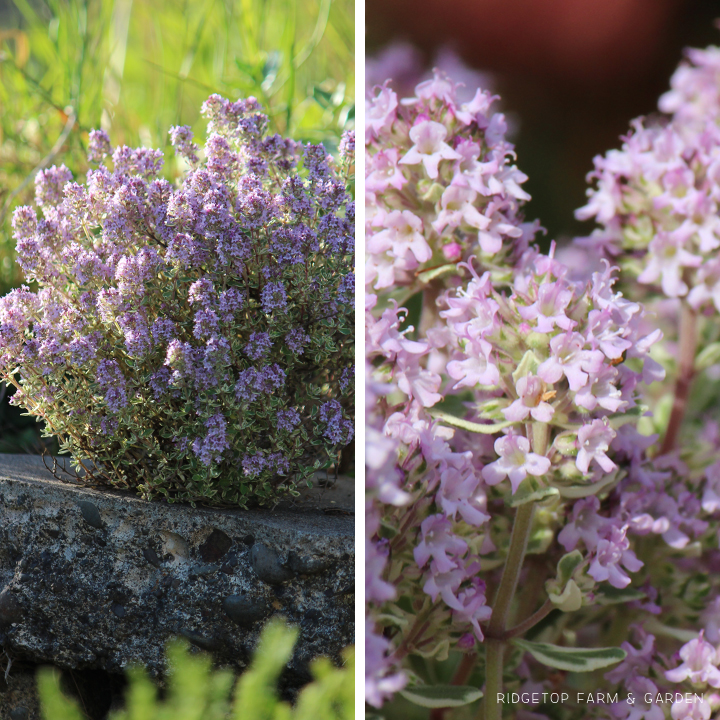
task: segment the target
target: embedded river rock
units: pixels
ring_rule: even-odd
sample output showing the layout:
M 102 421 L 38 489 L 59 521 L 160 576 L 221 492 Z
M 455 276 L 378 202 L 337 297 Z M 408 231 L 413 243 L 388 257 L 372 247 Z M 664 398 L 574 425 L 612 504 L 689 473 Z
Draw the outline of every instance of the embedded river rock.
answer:
M 212 653 L 221 664 L 243 668 L 251 655 L 261 627 L 271 615 L 281 615 L 300 629 L 299 641 L 281 683 L 290 691 L 309 681 L 308 661 L 321 654 L 336 657 L 341 649 L 354 641 L 354 497 L 352 480 L 342 478 L 330 487 L 308 490 L 272 510 L 219 510 L 147 501 L 125 492 L 90 489 L 80 484 L 56 480 L 38 456 L 0 455 L 0 647 L 18 661 L 58 665 L 70 669 L 97 669 L 120 674 L 128 664 L 141 663 L 156 678 L 164 673 L 164 647 L 171 637 L 184 636 L 192 645 Z

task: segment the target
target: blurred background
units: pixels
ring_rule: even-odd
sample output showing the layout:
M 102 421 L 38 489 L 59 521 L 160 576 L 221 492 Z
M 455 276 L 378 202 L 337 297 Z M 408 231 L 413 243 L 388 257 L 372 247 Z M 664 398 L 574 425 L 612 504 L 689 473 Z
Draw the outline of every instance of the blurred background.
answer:
M 655 112 L 658 96 L 669 87 L 669 78 L 682 57 L 684 48 L 720 45 L 720 32 L 713 23 L 720 13 L 718 0 L 452 0 L 366 0 L 367 53 L 382 61 L 371 65 L 373 83 L 386 79 L 375 76 L 386 67 L 395 67 L 401 75 L 407 69 L 410 47 L 395 48 L 394 57 L 382 51 L 394 42 L 410 43 L 428 68 L 437 63 L 452 70 L 457 63 L 448 52 L 453 52 L 468 66 L 488 75 L 483 79 L 502 97 L 502 109 L 509 117 L 520 169 L 530 176 L 524 188 L 533 196 L 526 208 L 526 218 L 538 218 L 548 231 L 547 239 L 560 239 L 588 233 L 592 225 L 575 222 L 572 212 L 585 203 L 586 175 L 592 168 L 592 157 L 619 145 L 619 136 L 626 133 L 633 118 Z M 473 79 L 467 71 L 461 79 L 468 85 Z
M 54 164 L 66 163 L 76 177 L 86 172 L 85 152 L 89 129 L 106 129 L 114 145 L 147 146 L 166 150 L 166 173 L 170 180 L 178 171 L 167 135 L 170 125 L 190 124 L 200 145 L 205 140 L 205 124 L 199 113 L 202 102 L 213 92 L 235 99 L 252 95 L 258 98 L 270 116 L 272 130 L 303 140 L 324 143 L 331 152 L 336 150 L 342 132 L 354 124 L 354 0 L 28 0 L 0 0 L 0 296 L 23 282 L 15 257 L 10 221 L 14 207 L 32 202 L 36 171 Z M 0 386 L 0 452 L 39 452 L 43 446 L 35 419 L 22 417 L 19 410 L 8 405 L 4 386 Z

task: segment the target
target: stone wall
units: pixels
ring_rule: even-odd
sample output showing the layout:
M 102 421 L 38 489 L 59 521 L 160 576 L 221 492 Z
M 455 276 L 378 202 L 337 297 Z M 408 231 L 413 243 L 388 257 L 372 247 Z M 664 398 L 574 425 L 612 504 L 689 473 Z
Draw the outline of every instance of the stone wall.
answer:
M 0 455 L 0 647 L 19 663 L 49 663 L 69 670 L 103 671 L 117 676 L 131 663 L 142 663 L 154 677 L 163 677 L 165 644 L 171 637 L 183 636 L 195 647 L 211 652 L 220 663 L 242 669 L 250 658 L 261 627 L 268 617 L 279 613 L 301 629 L 299 643 L 282 679 L 284 692 L 291 693 L 309 679 L 307 661 L 320 654 L 336 657 L 341 648 L 354 642 L 354 498 L 352 481 L 340 480 L 331 487 L 304 492 L 301 498 L 270 510 L 242 511 L 216 510 L 141 500 L 132 494 L 95 489 L 55 479 L 37 456 Z M 8 702 L 0 691 L 0 718 L 11 717 Z

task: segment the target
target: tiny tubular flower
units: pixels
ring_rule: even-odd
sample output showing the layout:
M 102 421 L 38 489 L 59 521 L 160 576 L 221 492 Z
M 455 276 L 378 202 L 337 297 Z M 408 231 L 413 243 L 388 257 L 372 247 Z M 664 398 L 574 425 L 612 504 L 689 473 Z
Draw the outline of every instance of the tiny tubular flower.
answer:
M 578 433 L 578 442 L 579 450 L 576 462 L 577 468 L 584 473 L 588 473 L 590 464 L 594 460 L 606 472 L 610 472 L 616 469 L 617 465 L 607 456 L 610 444 L 616 435 L 615 431 L 608 425 L 606 420 L 596 419 L 592 423 L 582 426 Z
M 410 138 L 414 144 L 399 162 L 403 164 L 412 165 L 422 163 L 428 176 L 432 179 L 438 178 L 439 164 L 442 160 L 456 160 L 461 158 L 460 154 L 451 148 L 445 141 L 447 134 L 447 129 L 440 123 L 428 120 L 417 122 L 410 131 Z
M 518 379 L 516 386 L 516 391 L 520 397 L 502 411 L 506 419 L 515 422 L 524 421 L 529 415 L 536 421 L 545 423 L 550 422 L 554 413 L 554 408 L 546 400 L 551 398 L 555 395 L 554 391 L 547 392 L 545 383 L 538 377 L 534 375 L 528 375 Z
M 705 640 L 703 630 L 698 637 L 683 645 L 679 652 L 680 659 L 684 662 L 677 667 L 665 672 L 666 679 L 676 683 L 688 680 L 695 684 L 708 684 L 716 688 L 720 688 L 720 671 L 717 666 L 720 661 L 716 648 Z
M 550 460 L 545 457 L 530 451 L 530 443 L 528 439 L 520 435 L 510 434 L 496 440 L 494 446 L 495 451 L 500 458 L 496 461 L 485 466 L 482 471 L 482 476 L 489 485 L 496 485 L 508 476 L 510 480 L 513 494 L 517 491 L 518 487 L 528 474 L 535 476 L 541 476 L 547 473 L 551 465 Z

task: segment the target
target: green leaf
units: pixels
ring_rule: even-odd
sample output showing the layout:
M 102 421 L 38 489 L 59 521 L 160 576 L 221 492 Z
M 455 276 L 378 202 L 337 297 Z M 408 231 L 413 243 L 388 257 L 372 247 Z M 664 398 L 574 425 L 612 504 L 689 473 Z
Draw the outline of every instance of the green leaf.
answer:
M 420 282 L 424 283 L 428 283 L 432 280 L 447 274 L 450 274 L 456 271 L 456 264 L 450 263 L 437 267 L 428 269 L 428 270 L 419 272 L 417 277 Z
M 536 477 L 528 476 L 522 483 L 514 495 L 512 495 L 508 503 L 510 507 L 517 507 L 526 503 L 539 501 L 549 497 L 559 495 L 557 488 L 551 486 L 547 487 L 542 487 Z
M 612 428 L 617 429 L 623 425 L 632 422 L 636 422 L 638 418 L 642 417 L 648 410 L 648 406 L 639 404 L 634 407 L 624 412 L 614 414 L 609 416 L 609 424 Z
M 583 561 L 583 556 L 581 552 L 577 550 L 574 550 L 561 558 L 557 566 L 559 582 L 566 583 L 571 578 L 574 571 Z
M 571 648 L 558 646 L 546 643 L 536 643 L 517 639 L 512 642 L 518 647 L 528 652 L 539 662 L 550 667 L 573 672 L 589 672 L 615 664 L 623 660 L 626 656 L 625 651 L 617 647 L 595 648 Z
M 379 529 L 379 533 L 380 537 L 390 539 L 396 536 L 399 530 L 386 522 L 381 521 Z
M 576 582 L 571 578 L 565 585 L 561 593 L 548 592 L 548 596 L 551 602 L 564 612 L 574 612 L 580 609 L 582 606 L 583 597 L 582 592 Z
M 525 354 L 515 370 L 512 374 L 513 379 L 515 383 L 521 378 L 530 375 L 535 375 L 540 364 L 538 358 L 532 350 L 528 350 Z
M 711 366 L 720 362 L 720 342 L 714 342 L 702 349 L 695 359 L 695 371 L 699 372 L 706 369 Z
M 431 708 L 458 707 L 469 704 L 481 698 L 484 694 L 476 688 L 468 686 L 442 685 L 435 685 L 431 686 L 417 686 L 401 690 L 400 694 L 412 703 L 422 707 Z
M 506 421 L 490 424 L 481 424 L 468 421 L 440 411 L 431 412 L 433 417 L 452 426 L 468 431 L 481 434 L 494 434 L 513 424 L 512 422 Z
M 618 604 L 644 599 L 647 595 L 642 591 L 631 587 L 623 588 L 618 588 L 608 585 L 598 587 L 594 593 L 596 603 L 601 605 Z
M 561 496 L 567 498 L 576 499 L 598 494 L 607 487 L 619 480 L 617 471 L 613 471 L 608 476 L 597 482 L 585 485 L 559 486 L 558 489 Z
M 581 551 L 575 550 L 561 558 L 557 565 L 557 575 L 555 579 L 550 579 L 544 584 L 549 600 L 564 612 L 573 612 L 578 610 L 582 605 L 583 598 L 582 591 L 576 580 L 581 582 L 579 577 L 573 580 L 573 575 L 583 562 L 583 557 Z

